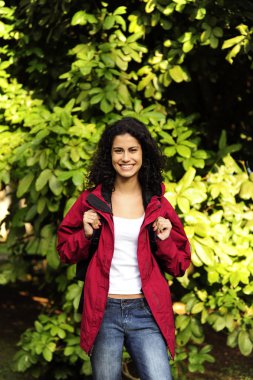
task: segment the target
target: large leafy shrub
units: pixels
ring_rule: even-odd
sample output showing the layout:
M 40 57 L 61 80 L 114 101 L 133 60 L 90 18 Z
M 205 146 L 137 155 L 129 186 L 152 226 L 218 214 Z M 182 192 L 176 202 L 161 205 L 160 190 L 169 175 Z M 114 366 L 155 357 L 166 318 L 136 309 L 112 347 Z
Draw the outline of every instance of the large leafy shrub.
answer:
M 252 87 L 252 32 L 251 23 L 253 10 L 250 2 L 224 1 L 158 0 L 119 2 L 88 2 L 84 4 L 74 0 L 21 2 L 0 2 L 0 36 L 1 40 L 0 95 L 1 144 L 0 149 L 0 187 L 10 186 L 12 201 L 9 214 L 5 220 L 9 232 L 7 241 L 0 247 L 2 252 L 9 253 L 9 261 L 2 265 L 1 284 L 31 275 L 34 281 L 42 283 L 51 301 L 47 314 L 40 316 L 34 327 L 22 336 L 16 362 L 18 371 L 30 370 L 34 376 L 50 373 L 53 378 L 60 379 L 90 373 L 89 359 L 79 348 L 78 332 L 80 317 L 76 312 L 82 286 L 74 282 L 74 267 L 61 267 L 55 248 L 57 226 L 84 186 L 89 162 L 101 133 L 107 124 L 123 115 L 137 117 L 146 124 L 168 158 L 168 168 L 164 174 L 168 198 L 175 207 L 183 221 L 192 246 L 192 266 L 183 278 L 174 280 L 168 277 L 172 287 L 177 329 L 177 355 L 173 368 L 175 378 L 183 379 L 185 371 L 204 372 L 205 361 L 212 361 L 211 348 L 205 344 L 204 327 L 209 325 L 216 331 L 224 331 L 228 336 L 228 344 L 233 347 L 238 346 L 244 356 L 252 352 L 253 337 L 251 296 L 253 288 L 252 273 L 252 213 L 253 182 L 250 167 L 252 138 L 249 125 L 252 118 Z M 241 163 L 237 164 L 229 154 L 234 152 Z M 240 81 L 236 80 L 240 72 Z

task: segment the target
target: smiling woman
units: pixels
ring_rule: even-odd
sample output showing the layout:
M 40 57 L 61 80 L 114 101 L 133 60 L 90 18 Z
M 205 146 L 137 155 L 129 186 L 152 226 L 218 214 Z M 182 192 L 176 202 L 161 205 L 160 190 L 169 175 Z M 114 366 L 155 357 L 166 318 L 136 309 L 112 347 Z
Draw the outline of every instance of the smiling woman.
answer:
M 94 380 L 120 380 L 123 345 L 125 345 L 135 364 L 140 378 L 144 380 L 171 380 L 170 365 L 167 349 L 174 355 L 174 323 L 169 286 L 161 272 L 159 265 L 170 274 L 176 276 L 182 276 L 190 263 L 190 250 L 189 243 L 177 214 L 164 196 L 164 188 L 162 180 L 163 157 L 145 125 L 133 118 L 125 118 L 108 127 L 104 132 L 98 145 L 98 149 L 91 166 L 89 178 L 89 189 L 83 192 L 64 219 L 59 228 L 58 235 L 58 251 L 63 262 L 75 263 L 83 259 L 88 259 L 91 242 L 96 230 L 101 229 L 98 247 L 90 262 L 85 278 L 84 301 L 81 329 L 81 347 L 90 354 Z M 149 230 L 153 230 L 156 248 L 155 257 L 151 252 Z

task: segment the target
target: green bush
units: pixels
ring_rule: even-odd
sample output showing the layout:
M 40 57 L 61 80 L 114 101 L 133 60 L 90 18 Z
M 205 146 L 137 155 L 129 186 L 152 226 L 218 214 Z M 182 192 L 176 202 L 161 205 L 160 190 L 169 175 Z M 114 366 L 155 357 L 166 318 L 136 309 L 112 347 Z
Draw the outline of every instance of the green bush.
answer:
M 122 2 L 91 2 L 83 5 L 73 0 L 56 1 L 38 0 L 31 2 L 22 0 L 18 3 L 0 1 L 0 38 L 2 43 L 0 50 L 0 187 L 9 187 L 12 200 L 9 214 L 4 220 L 9 230 L 7 241 L 0 245 L 0 251 L 9 254 L 9 261 L 3 264 L 0 279 L 1 284 L 30 276 L 35 282 L 39 279 L 52 302 L 46 314 L 40 316 L 32 328 L 23 334 L 20 341 L 20 349 L 15 358 L 17 371 L 30 371 L 36 378 L 43 374 L 59 379 L 90 373 L 89 359 L 79 348 L 79 317 L 77 309 L 81 288 L 74 280 L 74 266 L 61 266 L 55 247 L 57 226 L 85 186 L 89 162 L 101 134 L 107 124 L 123 116 L 134 116 L 146 123 L 167 158 L 168 166 L 164 175 L 168 198 L 176 209 L 183 222 L 192 247 L 192 265 L 182 279 L 167 278 L 172 288 L 177 330 L 177 355 L 173 365 L 174 378 L 184 379 L 186 372 L 204 372 L 205 363 L 213 361 L 210 346 L 205 343 L 205 326 L 226 333 L 228 346 L 238 347 L 243 355 L 251 355 L 253 340 L 252 312 L 253 270 L 252 240 L 253 218 L 253 179 L 247 164 L 252 158 L 252 134 L 249 126 L 252 121 L 252 85 L 252 50 L 251 3 L 246 1 L 239 5 L 237 1 L 150 0 Z

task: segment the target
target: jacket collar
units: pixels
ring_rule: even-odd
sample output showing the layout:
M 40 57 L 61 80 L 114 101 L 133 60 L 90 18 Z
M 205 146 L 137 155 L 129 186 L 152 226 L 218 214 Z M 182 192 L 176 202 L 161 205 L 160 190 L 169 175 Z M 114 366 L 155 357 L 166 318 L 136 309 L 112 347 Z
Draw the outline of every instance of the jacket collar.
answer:
M 93 208 L 104 213 L 108 214 L 112 214 L 111 201 L 111 194 L 107 192 L 103 189 L 101 184 L 93 189 L 87 197 L 86 202 Z M 163 195 L 165 191 L 165 187 L 163 183 L 161 186 L 161 196 L 154 195 L 152 196 L 148 194 L 143 194 L 145 210 L 146 217 L 161 207 L 160 199 Z

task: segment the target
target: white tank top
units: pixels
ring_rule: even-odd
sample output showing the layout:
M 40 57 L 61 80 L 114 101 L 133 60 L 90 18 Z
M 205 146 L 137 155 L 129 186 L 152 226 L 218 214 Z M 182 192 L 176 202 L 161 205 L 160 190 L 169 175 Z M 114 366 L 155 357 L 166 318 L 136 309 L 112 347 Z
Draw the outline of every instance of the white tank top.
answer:
M 142 285 L 140 275 L 137 258 L 137 248 L 139 232 L 144 219 L 144 214 L 142 217 L 135 219 L 129 219 L 115 216 L 113 217 L 115 238 L 114 245 L 114 251 L 110 271 L 110 277 L 109 294 L 140 294 Z

